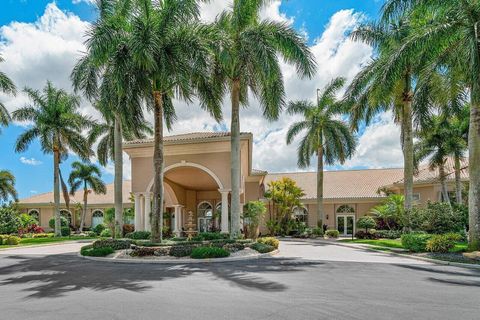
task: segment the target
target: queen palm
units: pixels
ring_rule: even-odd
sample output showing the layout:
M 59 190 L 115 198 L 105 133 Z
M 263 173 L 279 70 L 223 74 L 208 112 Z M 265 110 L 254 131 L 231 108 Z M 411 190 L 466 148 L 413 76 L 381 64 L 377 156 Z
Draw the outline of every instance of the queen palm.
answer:
M 83 230 L 86 215 L 88 202 L 88 194 L 93 191 L 96 194 L 106 194 L 106 187 L 104 183 L 101 179 L 101 174 L 100 169 L 96 166 L 92 164 L 76 161 L 72 163 L 72 170 L 69 176 L 70 194 L 73 195 L 81 188 L 83 187 L 83 207 L 81 220 L 80 225 L 80 232 L 84 231 Z
M 14 111 L 12 115 L 15 120 L 19 121 L 32 123 L 17 139 L 15 147 L 15 152 L 24 152 L 35 139 L 39 139 L 40 144 L 43 152 L 47 154 L 53 154 L 54 196 L 55 230 L 56 236 L 61 236 L 60 213 L 59 167 L 61 160 L 66 158 L 70 149 L 81 158 L 87 160 L 92 154 L 86 138 L 81 134 L 82 130 L 90 128 L 94 123 L 87 117 L 79 113 L 79 106 L 80 98 L 65 91 L 54 87 L 51 82 L 47 82 L 46 87 L 41 91 L 26 88 L 24 91 L 32 103 Z
M 16 192 L 15 185 L 15 179 L 14 175 L 10 172 L 6 170 L 0 170 L 0 200 L 5 201 L 7 201 L 10 197 L 17 201 L 18 197 L 17 190 Z
M 346 79 L 340 78 L 336 78 L 329 83 L 319 95 L 316 104 L 309 101 L 302 101 L 292 102 L 288 105 L 287 112 L 291 115 L 301 115 L 303 119 L 291 125 L 287 133 L 287 144 L 291 144 L 296 136 L 305 131 L 305 133 L 298 148 L 298 163 L 299 167 L 304 168 L 309 167 L 311 157 L 317 155 L 317 211 L 318 221 L 324 218 L 323 201 L 323 177 L 324 163 L 328 165 L 332 165 L 338 162 L 342 164 L 353 155 L 356 146 L 356 142 L 347 124 L 338 118 L 344 110 L 343 104 L 336 100 L 336 94 L 344 85 Z
M 6 74 L 0 71 L 0 92 L 3 92 L 7 94 L 13 94 L 13 96 L 16 92 L 16 88 L 14 84 L 9 78 Z M 0 126 L 7 126 L 11 119 L 9 114 L 4 104 L 0 101 Z M 0 63 L 4 61 L 2 57 L 0 55 Z
M 240 130 L 240 122 L 239 111 L 240 105 L 247 106 L 249 90 L 259 100 L 264 116 L 271 121 L 277 119 L 285 103 L 285 96 L 282 72 L 280 65 L 280 58 L 290 64 L 295 65 L 298 73 L 303 77 L 311 77 L 315 71 L 315 65 L 314 58 L 305 41 L 293 28 L 286 24 L 269 20 L 261 20 L 259 13 L 268 0 L 234 0 L 231 10 L 223 12 L 216 20 L 215 24 L 221 35 L 221 45 L 217 54 L 216 71 L 217 80 L 221 79 L 230 94 L 231 104 L 231 209 L 231 237 L 237 237 L 240 231 Z
M 470 119 L 468 139 L 469 153 L 469 177 L 470 181 L 469 192 L 469 248 L 473 250 L 480 250 L 480 49 L 478 45 L 480 38 L 479 22 L 480 12 L 480 4 L 475 1 L 411 0 L 389 0 L 384 6 L 384 19 L 386 24 L 396 16 L 407 13 L 419 16 L 417 25 L 395 56 L 404 56 L 421 51 L 428 52 L 428 60 L 424 68 L 428 70 L 451 68 L 458 69 L 465 76 L 467 84 L 470 90 Z

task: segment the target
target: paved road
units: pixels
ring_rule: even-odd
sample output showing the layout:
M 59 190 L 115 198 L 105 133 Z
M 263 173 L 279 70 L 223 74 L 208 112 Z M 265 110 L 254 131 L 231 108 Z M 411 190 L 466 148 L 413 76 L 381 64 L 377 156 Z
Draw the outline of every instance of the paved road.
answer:
M 115 264 L 85 260 L 70 252 L 72 247 L 57 246 L 54 254 L 42 254 L 42 248 L 30 249 L 28 253 L 21 249 L 0 253 L 0 319 L 21 319 L 129 319 L 308 319 L 480 319 L 480 272 L 461 268 L 433 265 L 371 252 L 326 244 L 308 244 L 301 242 L 281 242 L 282 254 L 274 258 L 240 262 L 175 266 L 132 264 Z

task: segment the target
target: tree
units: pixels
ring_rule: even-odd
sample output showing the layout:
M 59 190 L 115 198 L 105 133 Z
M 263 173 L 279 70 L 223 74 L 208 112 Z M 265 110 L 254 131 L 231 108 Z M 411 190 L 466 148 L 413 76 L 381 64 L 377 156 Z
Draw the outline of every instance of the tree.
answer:
M 336 95 L 343 86 L 345 81 L 343 78 L 336 78 L 329 83 L 319 95 L 316 104 L 309 101 L 303 101 L 291 102 L 288 107 L 287 112 L 291 115 L 298 114 L 302 116 L 302 120 L 291 125 L 287 133 L 287 144 L 291 144 L 294 138 L 302 132 L 306 132 L 300 143 L 298 150 L 298 165 L 302 168 L 310 167 L 310 160 L 313 155 L 317 155 L 317 213 L 318 221 L 323 220 L 324 215 L 323 204 L 323 177 L 324 163 L 331 165 L 337 162 L 343 163 L 354 154 L 356 146 L 356 142 L 347 124 L 336 117 L 343 113 L 344 108 L 343 104 L 336 100 Z
M 92 164 L 87 164 L 77 161 L 72 164 L 72 170 L 69 177 L 70 193 L 73 196 L 79 189 L 83 187 L 83 210 L 81 218 L 80 227 L 80 232 L 83 232 L 83 229 L 87 210 L 88 198 L 88 194 L 93 191 L 96 194 L 106 194 L 106 187 L 104 183 L 101 179 L 101 173 L 98 167 Z
M 370 216 L 362 216 L 364 217 L 360 217 L 357 221 L 357 227 L 362 229 L 364 228 L 366 233 L 368 233 L 368 229 L 372 229 L 375 228 L 376 224 L 375 220 Z
M 3 93 L 15 95 L 16 93 L 16 88 L 14 84 L 8 76 L 4 73 L 0 71 L 0 92 L 4 92 Z M 7 126 L 11 120 L 11 118 L 4 104 L 0 101 L 0 126 Z M 4 61 L 4 60 L 0 55 L 0 63 Z
M 371 213 L 383 221 L 389 230 L 392 230 L 395 225 L 406 227 L 410 228 L 412 226 L 406 224 L 410 222 L 405 219 L 405 214 L 404 203 L 405 199 L 404 195 L 396 194 L 390 194 L 387 198 L 382 204 L 378 205 L 371 209 Z
M 14 199 L 16 201 L 18 200 L 18 196 L 17 192 L 15 188 L 15 178 L 13 174 L 9 171 L 5 170 L 0 170 L 0 200 L 7 202 L 10 197 Z
M 394 56 L 399 56 L 421 51 L 428 52 L 428 59 L 424 65 L 426 70 L 441 70 L 447 68 L 456 68 L 465 76 L 467 84 L 470 90 L 470 120 L 468 140 L 469 150 L 469 177 L 470 181 L 469 192 L 469 249 L 474 250 L 480 250 L 480 48 L 478 44 L 480 37 L 478 18 L 480 14 L 480 4 L 474 1 L 412 0 L 390 0 L 384 6 L 385 18 L 386 22 L 399 15 L 407 13 L 416 14 L 421 17 L 411 35 L 401 46 Z
M 55 231 L 56 236 L 61 236 L 60 215 L 59 207 L 60 205 L 60 185 L 59 180 L 60 176 L 60 162 L 65 159 L 68 155 L 69 150 L 74 151 L 82 160 L 87 160 L 93 153 L 90 148 L 85 137 L 81 135 L 82 130 L 91 128 L 94 123 L 90 118 L 78 113 L 80 98 L 65 91 L 54 87 L 51 82 L 48 81 L 42 92 L 28 88 L 24 90 L 28 97 L 31 101 L 33 105 L 27 105 L 13 112 L 13 118 L 19 121 L 28 121 L 32 123 L 17 139 L 15 147 L 15 152 L 24 152 L 35 139 L 39 139 L 42 150 L 45 154 L 53 154 L 54 196 Z
M 247 238 L 254 239 L 258 238 L 258 229 L 259 225 L 265 214 L 266 208 L 264 202 L 260 201 L 250 201 L 244 205 L 243 216 L 244 222 L 247 227 L 247 229 L 245 233 Z
M 273 120 L 277 119 L 285 103 L 285 96 L 282 73 L 280 65 L 280 58 L 296 67 L 298 73 L 303 77 L 311 77 L 315 71 L 315 64 L 314 59 L 304 39 L 291 27 L 287 24 L 268 20 L 260 20 L 259 13 L 261 9 L 268 1 L 264 0 L 234 0 L 232 10 L 224 12 L 217 17 L 215 24 L 221 36 L 220 46 L 216 56 L 216 79 L 225 84 L 230 95 L 231 101 L 231 190 L 231 237 L 238 237 L 240 230 L 240 123 L 239 113 L 240 105 L 247 106 L 249 90 L 259 100 L 264 116 L 268 119 Z

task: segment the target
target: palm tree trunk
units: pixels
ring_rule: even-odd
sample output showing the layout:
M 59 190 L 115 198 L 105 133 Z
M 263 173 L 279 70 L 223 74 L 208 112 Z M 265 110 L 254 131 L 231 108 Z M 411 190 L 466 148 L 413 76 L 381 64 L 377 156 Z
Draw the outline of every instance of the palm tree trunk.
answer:
M 60 154 L 57 146 L 53 148 L 54 158 L 54 210 L 55 224 L 55 228 L 54 232 L 56 237 L 62 237 L 61 230 L 60 205 L 60 192 L 59 187 L 60 189 L 59 178 L 59 172 Z
M 461 167 L 460 158 L 457 156 L 455 156 L 455 174 L 456 202 L 458 204 L 462 204 L 463 202 L 462 195 L 462 191 L 461 172 Z
M 410 228 L 410 212 L 412 208 L 413 200 L 413 182 L 414 168 L 413 145 L 412 100 L 413 93 L 411 91 L 411 77 L 408 71 L 405 77 L 405 88 L 403 100 L 403 142 L 404 164 L 404 190 L 405 202 L 404 206 L 407 213 L 407 222 Z
M 240 91 L 240 80 L 233 80 L 231 99 L 232 104 L 231 127 L 231 189 L 232 187 L 231 196 L 231 238 L 237 238 L 240 234 L 240 180 L 241 176 L 240 161 L 241 154 L 240 153 L 240 121 L 239 117 Z
M 88 189 L 85 181 L 84 183 L 84 190 L 83 203 L 83 207 L 81 220 L 80 225 L 80 232 L 83 232 L 83 228 L 84 226 L 87 209 Z
M 469 193 L 468 201 L 469 213 L 469 250 L 480 250 L 480 83 L 473 85 L 471 96 L 472 103 L 471 104 L 469 133 L 468 137 L 469 141 Z
M 320 145 L 318 149 L 318 153 L 317 174 L 317 226 L 322 227 L 325 221 L 322 219 L 324 219 L 323 196 L 323 180 L 324 176 L 323 167 L 323 142 L 321 136 L 320 138 Z M 320 221 L 322 221 L 321 225 Z
M 117 113 L 115 116 L 114 131 L 114 171 L 115 169 L 114 178 L 114 196 L 115 218 L 115 224 L 114 237 L 118 238 L 122 238 L 123 228 L 123 165 L 122 142 L 122 134 L 121 121 L 120 117 Z
M 443 163 L 441 166 L 440 164 L 439 171 L 440 179 L 442 194 L 442 202 L 450 203 L 450 201 L 448 193 L 448 189 L 446 184 L 445 169 Z
M 154 140 L 155 142 L 153 160 L 154 168 L 153 213 L 151 217 L 151 237 L 154 242 L 161 242 L 163 237 L 162 231 L 163 223 L 163 183 L 164 167 L 163 132 L 163 98 L 160 91 L 154 91 L 154 124 L 155 128 L 154 133 Z

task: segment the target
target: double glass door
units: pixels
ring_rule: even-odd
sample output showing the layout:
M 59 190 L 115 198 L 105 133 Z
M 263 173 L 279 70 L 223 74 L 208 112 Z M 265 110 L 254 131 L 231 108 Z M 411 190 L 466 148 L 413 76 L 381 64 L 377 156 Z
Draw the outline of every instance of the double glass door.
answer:
M 338 215 L 337 218 L 337 229 L 339 232 L 341 236 L 351 236 L 354 232 L 355 216 L 353 215 Z
M 199 232 L 208 232 L 212 230 L 213 222 L 212 217 L 200 217 L 202 218 L 198 218 L 198 226 Z

